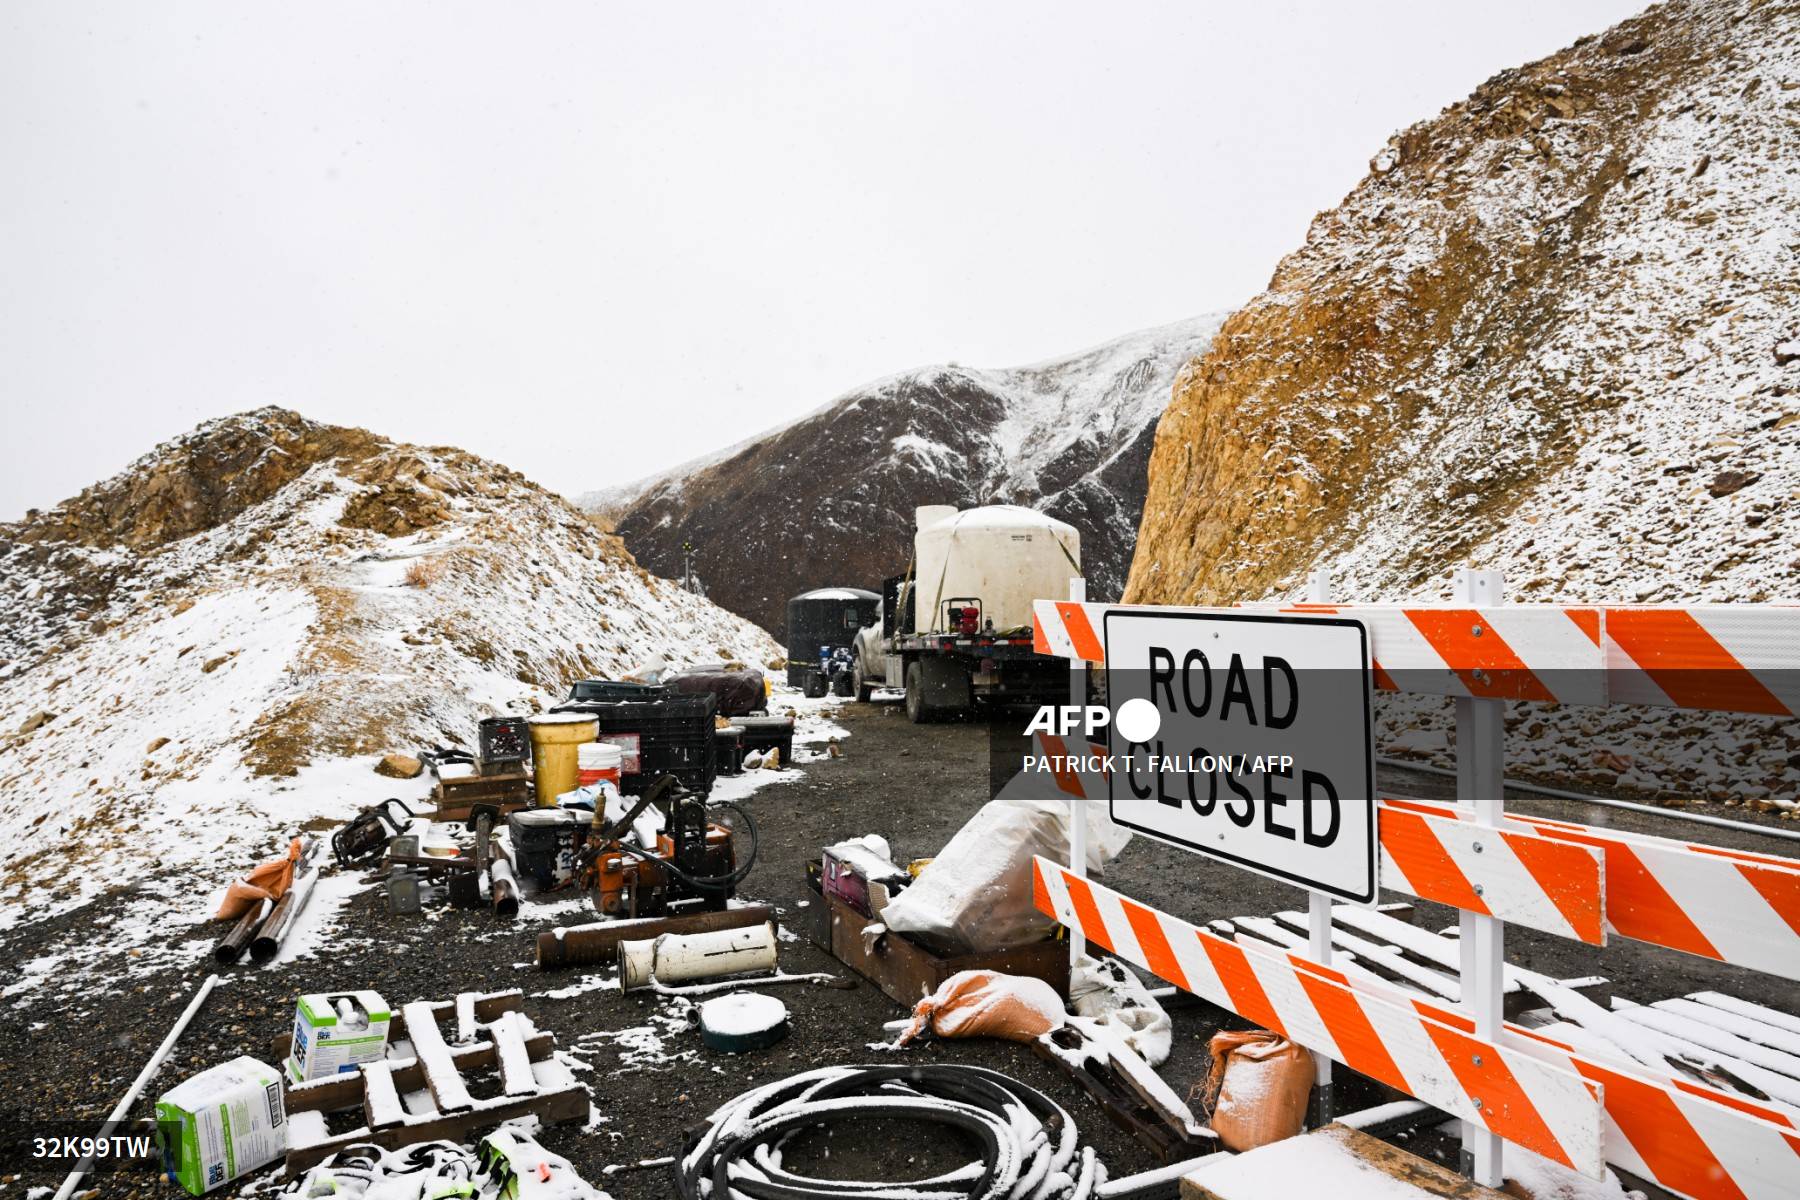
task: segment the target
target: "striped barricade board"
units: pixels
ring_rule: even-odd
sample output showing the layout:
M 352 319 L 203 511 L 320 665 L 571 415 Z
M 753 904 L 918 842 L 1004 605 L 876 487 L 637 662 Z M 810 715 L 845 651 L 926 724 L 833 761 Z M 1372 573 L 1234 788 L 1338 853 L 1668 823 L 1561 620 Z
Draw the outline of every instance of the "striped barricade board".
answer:
M 1573 846 L 1597 849 L 1603 856 L 1605 876 L 1603 898 L 1608 928 L 1618 935 L 1800 981 L 1800 860 L 1743 852 L 1511 813 L 1504 828 Z M 1416 816 L 1432 820 L 1434 829 L 1454 820 L 1468 823 L 1468 811 L 1452 804 L 1389 797 L 1382 799 L 1383 844 L 1391 821 Z M 1391 875 L 1383 877 L 1387 886 L 1400 886 Z
M 1800 715 L 1800 605 L 1612 606 L 1502 605 L 1493 606 L 1297 604 L 1278 606 L 1281 612 L 1357 616 L 1369 629 L 1377 686 L 1390 690 L 1499 699 L 1550 701 L 1591 705 L 1623 703 L 1788 716 Z M 1103 664 L 1103 613 L 1155 610 L 1151 607 L 1037 600 L 1034 609 L 1034 646 L 1040 653 Z
M 1464 810 L 1416 809 L 1383 799 L 1379 812 L 1382 886 L 1439 903 L 1595 945 L 1606 944 L 1604 863 L 1601 850 L 1542 835 L 1528 828 L 1496 829 L 1458 819 Z
M 1363 1073 L 1589 1176 L 1602 1176 L 1600 1093 L 1574 1072 L 1478 1039 L 1465 1021 L 1448 1022 L 1409 1003 L 1357 992 L 1340 972 L 1295 955 L 1235 942 L 1151 909 L 1040 857 L 1034 860 L 1034 892 L 1039 909 L 1086 936 L 1090 942 L 1197 995 Z
M 1658 1078 L 1640 1066 L 1592 1054 L 1554 1037 L 1508 1024 L 1500 1047 L 1480 1041 L 1468 1016 L 1397 986 L 1319 966 L 1300 954 L 1223 937 L 1149 908 L 1040 857 L 1033 862 L 1037 906 L 1099 946 L 1173 984 L 1493 1132 L 1594 1176 L 1601 1158 L 1693 1200 L 1789 1200 L 1800 1195 L 1800 1128 L 1780 1105 L 1759 1103 L 1681 1079 Z

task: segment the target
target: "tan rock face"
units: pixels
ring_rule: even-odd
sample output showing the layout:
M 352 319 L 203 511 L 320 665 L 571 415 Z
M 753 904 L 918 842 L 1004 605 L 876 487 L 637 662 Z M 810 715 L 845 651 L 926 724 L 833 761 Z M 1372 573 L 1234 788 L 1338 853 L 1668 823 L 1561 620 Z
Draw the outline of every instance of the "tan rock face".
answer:
M 1342 599 L 1397 598 L 1435 590 L 1464 561 L 1506 570 L 1512 595 L 1536 599 L 1765 599 L 1771 561 L 1792 561 L 1800 532 L 1772 479 L 1797 477 L 1796 439 L 1779 432 L 1796 409 L 1800 368 L 1771 350 L 1794 343 L 1800 300 L 1800 201 L 1791 165 L 1800 148 L 1792 75 L 1793 10 L 1775 4 L 1672 3 L 1530 66 L 1501 73 L 1462 102 L 1396 136 L 1343 204 L 1315 220 L 1305 244 L 1281 263 L 1267 290 L 1228 320 L 1208 353 L 1179 375 L 1152 451 L 1146 505 L 1125 598 L 1134 603 L 1207 603 L 1300 593 L 1314 563 L 1332 564 Z

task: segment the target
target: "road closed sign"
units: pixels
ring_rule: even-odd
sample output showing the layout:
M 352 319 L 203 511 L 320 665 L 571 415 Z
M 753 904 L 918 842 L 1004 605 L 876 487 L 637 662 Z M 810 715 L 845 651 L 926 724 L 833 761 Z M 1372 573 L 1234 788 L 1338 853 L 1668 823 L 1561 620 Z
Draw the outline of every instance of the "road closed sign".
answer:
M 1367 631 L 1359 620 L 1343 617 L 1227 611 L 1112 610 L 1103 617 L 1109 705 L 1110 814 L 1120 825 L 1209 857 L 1352 902 L 1373 903 L 1378 889 L 1370 655 Z

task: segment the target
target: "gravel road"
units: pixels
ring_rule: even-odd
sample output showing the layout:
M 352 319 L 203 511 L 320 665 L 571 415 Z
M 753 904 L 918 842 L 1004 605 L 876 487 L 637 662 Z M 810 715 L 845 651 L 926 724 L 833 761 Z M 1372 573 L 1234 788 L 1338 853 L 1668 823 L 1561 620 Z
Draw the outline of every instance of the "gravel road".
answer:
M 324 954 L 275 967 L 233 970 L 188 1032 L 144 1103 L 192 1072 L 245 1052 L 269 1059 L 271 1042 L 288 1031 L 296 993 L 372 986 L 393 1003 L 519 986 L 527 993 L 526 1012 L 555 1036 L 594 1097 L 591 1124 L 546 1130 L 543 1140 L 619 1200 L 669 1196 L 666 1174 L 631 1165 L 672 1152 L 683 1130 L 750 1085 L 820 1065 L 875 1060 L 868 1047 L 902 1011 L 870 984 L 848 991 L 802 986 L 773 989 L 790 1007 L 793 1035 L 772 1050 L 732 1057 L 707 1051 L 686 1027 L 681 1002 L 620 995 L 605 972 L 540 974 L 533 965 L 533 938 L 548 923 L 531 917 L 503 927 L 484 914 L 441 909 L 423 916 L 391 917 L 375 888 L 353 899 Z M 807 764 L 804 780 L 762 789 L 747 802 L 763 836 L 759 858 L 742 894 L 775 904 L 790 925 L 807 916 L 803 863 L 829 841 L 872 832 L 888 838 L 899 861 L 934 854 L 984 800 L 988 740 L 978 725 L 911 726 L 896 704 L 844 705 L 844 757 Z M 95 1117 L 111 1107 L 210 968 L 210 960 L 143 978 L 124 975 L 130 948 L 119 947 L 117 990 L 64 994 L 45 986 L 0 1003 L 0 1110 L 13 1122 Z M 1509 959 L 1556 976 L 1607 974 L 1622 995 L 1644 1001 L 1713 986 L 1765 1003 L 1789 1006 L 1791 985 L 1620 940 L 1603 952 L 1517 930 L 1509 934 Z M 1304 906 L 1300 892 L 1139 838 L 1112 867 L 1107 882 L 1149 904 L 1197 920 Z M 918 1061 L 974 1063 L 1000 1069 L 1047 1092 L 1069 1110 L 1115 1176 L 1155 1164 L 1066 1079 L 1020 1046 L 983 1040 L 929 1044 L 907 1053 Z M 903 1129 L 847 1129 L 835 1141 L 797 1145 L 790 1162 L 849 1177 L 921 1174 L 955 1156 L 956 1148 Z M 1790 855 L 1791 845 L 1748 834 L 1676 824 L 1663 818 L 1518 795 L 1514 807 L 1547 815 Z M 20 964 L 87 930 L 98 936 L 137 902 L 123 893 L 62 917 L 0 933 L 0 957 Z M 1225 1018 L 1205 1005 L 1175 1007 L 1176 1044 L 1164 1076 L 1183 1093 L 1205 1070 L 1205 1042 Z M 101 1197 L 133 1197 L 174 1192 L 141 1171 L 96 1176 Z M 843 970 L 825 954 L 797 937 L 782 944 L 782 967 L 791 972 Z M 1443 795 L 1445 780 L 1384 771 L 1383 783 L 1412 795 Z M 172 950 L 216 932 L 199 923 L 163 931 L 156 941 Z M 1424 905 L 1418 922 L 1429 929 L 1453 924 L 1451 911 Z M 1340 1085 L 1345 1104 L 1379 1099 L 1372 1088 Z M 6 1187 L 54 1182 L 35 1175 Z M 582 919 L 565 907 L 560 923 Z

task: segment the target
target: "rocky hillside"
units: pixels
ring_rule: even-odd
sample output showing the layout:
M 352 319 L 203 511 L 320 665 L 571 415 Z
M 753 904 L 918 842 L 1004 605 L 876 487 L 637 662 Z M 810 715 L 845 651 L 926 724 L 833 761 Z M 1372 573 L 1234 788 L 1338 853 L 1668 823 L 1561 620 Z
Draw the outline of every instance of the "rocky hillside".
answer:
M 1495 76 L 1462 102 L 1392 138 L 1342 205 L 1316 218 L 1305 244 L 1279 264 L 1267 291 L 1226 321 L 1209 354 L 1182 373 L 1157 433 L 1129 600 L 1213 603 L 1299 592 L 1314 562 L 1333 565 L 1342 599 L 1443 595 L 1452 569 L 1466 561 L 1504 569 L 1514 598 L 1603 601 L 1763 600 L 1800 594 L 1800 20 L 1797 4 L 1677 0 L 1539 62 Z
M 205 424 L 55 509 L 0 528 L 0 587 L 17 600 L 0 615 L 0 817 L 12 833 L 0 850 L 0 894 L 11 900 L 30 880 L 55 879 L 47 899 L 71 903 L 148 866 L 170 871 L 221 855 L 241 869 L 254 847 L 316 815 L 321 794 L 354 808 L 370 801 L 372 754 L 451 741 L 471 744 L 475 720 L 500 711 L 529 711 L 565 694 L 570 678 L 619 672 L 658 652 L 678 662 L 772 659 L 779 650 L 761 630 L 641 570 L 622 546 L 567 503 L 505 468 L 454 449 L 399 445 L 363 431 L 318 425 L 287 411 L 266 409 Z
M 583 506 L 608 510 L 638 560 L 665 577 L 682 573 L 684 542 L 696 547 L 696 568 L 712 600 L 779 633 L 789 596 L 828 583 L 872 587 L 904 569 L 910 552 L 914 507 L 924 504 L 1020 503 L 1042 510 L 1080 529 L 1091 596 L 1117 598 L 1131 560 L 1153 430 L 1180 366 L 1206 349 L 1221 319 L 1215 315 L 1135 334 L 1072 357 L 1011 370 L 980 370 L 953 365 L 909 371 L 852 391 L 799 421 L 632 487 L 582 498 Z

